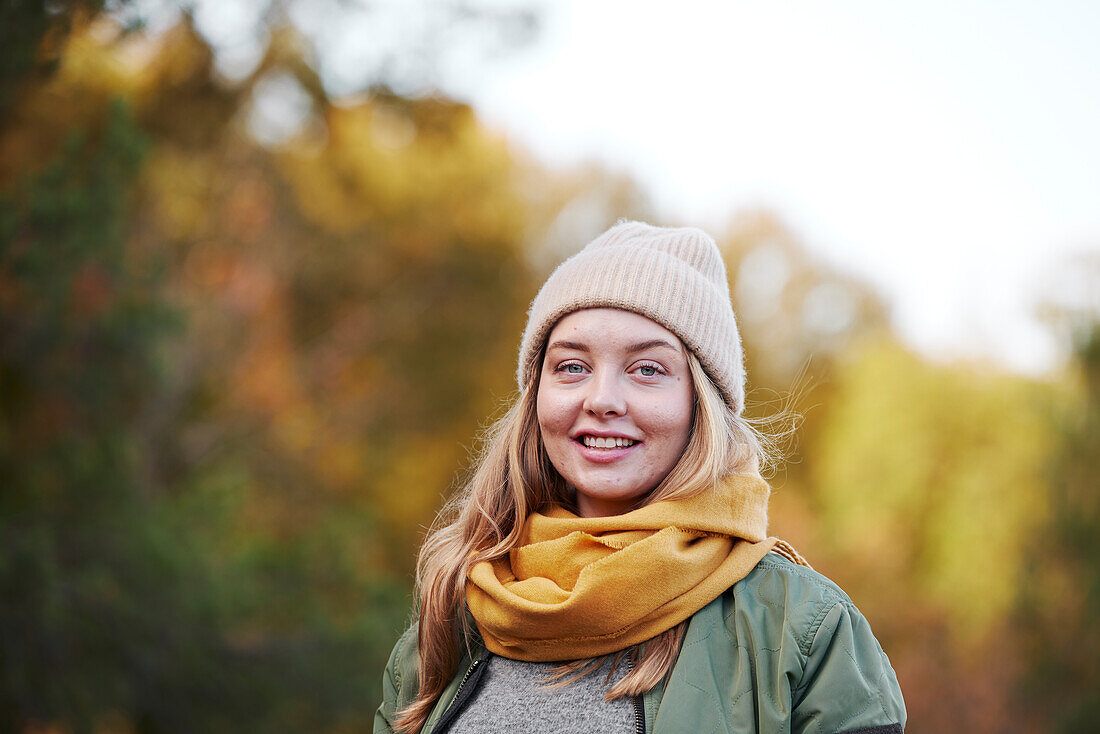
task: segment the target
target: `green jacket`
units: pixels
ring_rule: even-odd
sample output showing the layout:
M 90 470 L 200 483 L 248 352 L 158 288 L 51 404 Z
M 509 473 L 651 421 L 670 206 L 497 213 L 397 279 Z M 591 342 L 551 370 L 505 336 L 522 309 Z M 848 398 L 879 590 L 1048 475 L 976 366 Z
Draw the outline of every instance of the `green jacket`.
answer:
M 635 699 L 638 732 L 689 732 L 696 734 L 747 732 L 825 734 L 901 734 L 907 717 L 897 678 L 867 622 L 844 592 L 824 576 L 769 553 L 750 574 L 691 617 L 677 662 L 666 682 Z M 375 733 L 390 732 L 394 712 L 411 701 L 417 692 L 415 625 L 401 637 L 393 651 L 383 677 L 383 701 L 376 714 Z M 464 655 L 457 675 L 444 692 L 421 732 L 439 732 L 440 719 L 446 725 L 474 691 L 488 654 L 476 639 L 472 644 L 472 656 Z

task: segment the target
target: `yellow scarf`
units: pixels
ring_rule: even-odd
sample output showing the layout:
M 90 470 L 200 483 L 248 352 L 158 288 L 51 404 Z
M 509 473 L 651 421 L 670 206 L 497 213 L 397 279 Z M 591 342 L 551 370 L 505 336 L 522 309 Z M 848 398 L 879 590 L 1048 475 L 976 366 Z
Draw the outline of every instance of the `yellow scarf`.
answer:
M 766 537 L 769 486 L 758 473 L 732 475 L 717 487 L 689 499 L 657 502 L 618 516 L 583 518 L 557 506 L 528 516 L 520 544 L 506 557 L 476 564 L 469 573 L 465 599 L 489 651 L 513 659 L 532 661 L 558 661 L 600 656 L 643 642 L 687 619 L 749 573 L 767 552 L 773 549 L 797 563 L 808 565 L 791 547 L 779 539 Z

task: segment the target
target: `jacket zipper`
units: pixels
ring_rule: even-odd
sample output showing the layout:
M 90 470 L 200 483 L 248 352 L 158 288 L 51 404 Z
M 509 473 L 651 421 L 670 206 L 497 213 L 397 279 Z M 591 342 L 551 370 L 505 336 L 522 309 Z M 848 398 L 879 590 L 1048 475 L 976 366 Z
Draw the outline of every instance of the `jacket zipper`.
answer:
M 632 699 L 635 723 L 635 734 L 645 734 L 644 700 L 642 694 L 636 694 Z M 634 664 L 631 656 L 628 654 L 626 657 L 628 672 L 633 670 Z
M 464 675 L 454 697 L 433 729 L 433 733 L 443 734 L 457 716 L 461 708 L 472 694 L 477 682 L 481 678 L 480 673 L 475 674 L 489 655 L 487 653 L 474 660 Z M 472 677 L 473 683 L 466 687 Z

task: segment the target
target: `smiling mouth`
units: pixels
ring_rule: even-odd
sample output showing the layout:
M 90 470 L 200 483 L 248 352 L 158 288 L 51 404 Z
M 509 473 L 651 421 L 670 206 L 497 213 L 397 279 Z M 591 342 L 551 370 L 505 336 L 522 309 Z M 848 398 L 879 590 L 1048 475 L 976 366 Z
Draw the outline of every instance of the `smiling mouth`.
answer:
M 635 445 L 639 441 L 621 437 L 599 437 L 588 435 L 583 435 L 577 440 L 587 448 L 600 449 L 608 449 L 625 448 Z

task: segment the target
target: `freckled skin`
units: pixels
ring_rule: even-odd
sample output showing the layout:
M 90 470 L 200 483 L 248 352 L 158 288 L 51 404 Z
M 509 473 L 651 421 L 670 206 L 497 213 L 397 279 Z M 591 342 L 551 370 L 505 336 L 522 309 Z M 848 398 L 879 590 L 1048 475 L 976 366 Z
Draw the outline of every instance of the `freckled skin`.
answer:
M 601 308 L 576 311 L 557 322 L 548 339 L 537 398 L 537 417 L 547 454 L 558 472 L 576 489 L 579 513 L 587 517 L 621 514 L 654 489 L 676 464 L 687 445 L 692 418 L 694 393 L 684 346 L 673 333 L 645 317 L 616 309 Z M 575 438 L 588 431 L 638 440 L 628 449 L 601 450 L 586 448 Z M 647 342 L 664 342 L 635 352 L 631 348 Z

